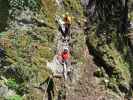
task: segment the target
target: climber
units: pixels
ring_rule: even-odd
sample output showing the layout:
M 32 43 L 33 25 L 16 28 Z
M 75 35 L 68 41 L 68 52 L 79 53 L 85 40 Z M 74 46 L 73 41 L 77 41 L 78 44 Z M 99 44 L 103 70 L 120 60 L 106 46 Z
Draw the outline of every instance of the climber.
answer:
M 64 62 L 67 66 L 68 65 L 69 57 L 70 59 L 69 49 L 68 48 L 64 48 L 63 52 L 61 54 L 63 64 Z
M 65 38 L 68 34 L 68 37 L 70 35 L 70 31 L 71 21 L 71 16 L 70 18 L 68 11 L 64 16 L 63 14 L 63 19 L 65 27 L 65 35 L 64 33 L 65 37 L 64 35 Z
M 53 100 L 54 96 L 55 96 L 55 92 L 56 90 L 54 81 L 53 76 L 54 75 L 51 75 L 48 77 L 47 78 L 44 82 L 40 83 L 40 84 L 39 88 L 42 89 L 44 89 L 42 87 L 46 86 L 45 89 L 45 93 L 43 98 L 46 98 L 45 97 L 47 92 L 48 96 L 47 94 L 48 100 Z M 43 100 L 44 100 L 45 99 L 43 99 Z
M 68 65 L 68 61 L 70 57 L 69 50 L 67 47 L 65 48 L 64 48 L 62 52 L 59 52 L 57 56 L 57 61 L 58 59 L 59 63 L 63 64 L 64 62 L 67 66 Z

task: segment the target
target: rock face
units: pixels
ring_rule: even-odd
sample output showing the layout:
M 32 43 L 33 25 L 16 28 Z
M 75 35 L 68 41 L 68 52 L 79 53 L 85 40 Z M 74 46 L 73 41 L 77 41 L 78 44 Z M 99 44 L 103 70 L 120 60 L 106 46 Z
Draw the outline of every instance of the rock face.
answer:
M 16 95 L 16 93 L 12 90 L 8 89 L 8 87 L 4 86 L 2 87 L 0 87 L 0 97 L 5 97 L 6 98 L 7 97 Z
M 33 15 L 33 12 L 28 9 L 30 8 L 25 9 L 27 10 L 17 10 L 15 11 L 13 16 L 16 16 L 14 17 L 15 19 L 15 20 L 11 22 L 10 23 L 10 30 L 12 27 L 13 31 L 15 27 L 17 31 L 17 29 L 24 30 L 31 30 L 34 26 L 35 28 L 35 25 L 32 19 Z
M 49 43 L 53 41 L 54 34 L 53 34 L 55 30 L 52 30 L 48 28 L 45 28 L 48 26 L 44 25 L 46 21 L 41 18 L 43 15 L 39 14 L 42 12 L 39 12 L 39 8 L 37 8 L 37 5 L 33 7 L 33 4 L 31 8 L 28 3 L 30 0 L 27 1 L 23 0 L 20 2 L 17 0 L 6 1 L 0 0 L 0 5 L 1 11 L 4 11 L 3 15 L 1 14 L 0 13 L 0 18 L 4 20 L 2 20 L 0 20 L 0 29 L 2 30 L 2 33 L 0 33 L 0 73 L 6 78 L 7 82 L 4 82 L 8 90 L 9 85 L 12 90 L 8 92 L 7 97 L 12 98 L 10 97 L 18 98 L 11 92 L 14 91 L 16 92 L 16 95 L 20 95 L 20 98 L 30 90 L 30 88 L 37 87 L 42 83 L 48 78 L 49 71 L 46 68 L 46 64 L 47 60 L 52 60 L 53 56 L 53 52 L 52 47 L 54 45 L 48 46 Z M 4 94 L 7 91 L 3 87 L 0 91 Z M 1 23 L 1 21 L 3 21 L 7 24 L 6 28 L 3 23 Z M 34 0 L 29 3 L 35 2 L 35 4 L 38 3 L 36 2 L 38 1 Z M 7 9 L 7 3 L 10 7 L 10 9 Z M 10 84 L 7 84 L 10 79 L 14 80 L 8 83 Z M 38 21 L 43 20 L 42 23 Z M 33 96 L 32 95 L 32 94 L 29 96 L 28 94 L 28 97 Z M 36 9 L 38 9 L 38 15 Z M 6 15 L 7 11 L 9 15 Z M 3 79 L 0 79 L 1 80 L 3 81 Z M 2 6 L 4 5 L 5 7 Z M 37 14 L 38 16 L 35 15 Z
M 0 76 L 4 76 L 6 79 L 0 79 L 6 87 L 0 87 L 0 96 L 4 97 L 5 93 L 8 96 L 20 95 L 20 98 L 27 100 L 43 100 L 45 92 L 46 94 L 46 98 L 51 94 L 55 95 L 55 97 L 70 100 L 124 100 L 124 97 L 131 96 L 132 88 L 132 67 L 133 63 L 132 50 L 132 20 L 130 29 L 126 26 L 128 26 L 127 0 L 123 1 L 124 0 L 115 1 L 117 0 L 104 0 L 99 2 L 99 0 L 32 0 L 0 0 L 0 67 Z M 55 83 L 56 91 L 53 90 L 53 84 L 50 88 L 50 91 L 46 89 L 48 86 L 44 84 L 51 74 L 51 70 L 47 69 L 48 67 L 54 70 L 62 73 L 62 66 L 57 66 L 58 63 L 55 64 L 56 60 L 55 56 L 57 51 L 62 48 L 62 42 L 58 42 L 61 40 L 59 34 L 58 25 L 55 20 L 55 16 L 62 16 L 65 12 L 69 12 L 72 17 L 71 34 L 71 40 L 69 44 L 70 48 L 71 56 L 71 60 L 73 68 L 73 72 L 68 81 L 64 81 L 63 79 L 54 79 Z M 131 12 L 132 12 L 132 3 L 129 3 Z M 44 85 L 45 89 L 40 87 Z M 53 63 L 47 63 L 52 61 L 53 59 Z M 128 31 L 131 33 L 128 36 Z M 65 87 L 64 83 L 68 84 Z M 55 94 L 51 92 L 55 91 Z M 98 76 L 99 78 L 94 77 Z M 126 37 L 131 36 L 128 38 Z M 11 89 L 10 91 L 9 86 Z
M 120 84 L 120 83 L 124 81 L 126 84 L 130 84 L 130 83 L 132 72 L 130 72 L 130 69 L 132 69 L 132 64 L 133 64 L 131 51 L 130 50 L 130 44 L 126 44 L 125 41 L 127 41 L 128 43 L 127 37 L 124 37 L 123 34 L 128 34 L 127 29 L 127 18 L 128 14 L 127 9 L 127 1 L 125 1 L 124 6 L 123 8 L 123 2 L 119 3 L 115 1 L 109 2 L 105 0 L 104 2 L 97 2 L 99 1 L 94 2 L 90 0 L 88 4 L 86 6 L 85 4 L 87 18 L 88 22 L 86 24 L 88 27 L 84 30 L 86 31 L 87 39 L 86 37 L 88 48 L 90 49 L 90 53 L 94 56 L 94 60 L 97 65 L 98 66 L 104 68 L 110 79 L 109 83 L 113 83 L 112 78 L 113 80 L 116 78 L 117 81 L 114 81 L 113 85 L 114 84 L 117 84 L 121 92 L 123 92 L 126 94 L 130 92 L 129 89 L 130 87 L 125 86 L 122 88 L 121 86 L 119 87 Z M 129 59 L 126 59 L 127 55 Z M 118 23 L 116 24 L 114 26 L 114 23 Z M 128 50 L 125 51 L 124 48 Z M 104 6 L 107 5 L 108 5 L 108 7 Z M 110 7 L 112 6 L 113 8 Z
M 81 0 L 81 2 L 83 6 L 87 6 L 91 0 Z
M 0 96 L 5 96 L 8 91 L 8 87 L 0 87 Z
M 129 30 L 130 32 L 128 38 L 129 36 L 129 44 L 131 48 L 131 52 L 133 52 L 133 6 L 132 8 L 133 4 L 133 1 L 129 1 L 129 7 L 128 5 L 129 11 L 129 15 L 130 15 L 129 19 L 130 21 Z

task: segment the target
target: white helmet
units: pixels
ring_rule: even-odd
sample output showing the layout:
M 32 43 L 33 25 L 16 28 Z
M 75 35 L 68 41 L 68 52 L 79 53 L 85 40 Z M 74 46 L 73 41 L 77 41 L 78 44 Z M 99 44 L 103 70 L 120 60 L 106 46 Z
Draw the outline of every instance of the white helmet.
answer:
M 64 51 L 68 51 L 67 52 L 70 50 L 66 47 L 65 46 Z

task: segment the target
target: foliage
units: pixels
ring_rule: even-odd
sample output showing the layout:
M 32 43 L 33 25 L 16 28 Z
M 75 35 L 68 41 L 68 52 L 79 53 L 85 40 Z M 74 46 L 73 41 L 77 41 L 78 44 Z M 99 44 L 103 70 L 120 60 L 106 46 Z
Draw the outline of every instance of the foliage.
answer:
M 63 2 L 65 6 L 66 10 L 67 10 L 74 13 L 76 15 L 81 15 L 82 17 L 83 11 L 80 0 L 64 0 Z
M 39 8 L 40 2 L 40 0 L 9 0 L 10 6 L 10 7 L 14 8 L 12 7 L 17 8 L 22 8 L 20 9 L 27 7 L 28 7 L 32 10 L 37 10 L 35 9 Z
M 6 61 L 11 63 L 9 63 L 9 65 L 7 65 L 6 69 L 4 69 L 4 71 L 2 69 L 0 69 L 2 75 L 4 75 L 8 79 L 8 82 L 6 84 L 10 89 L 13 89 L 14 91 L 16 91 L 17 94 L 23 95 L 28 92 L 29 89 L 29 87 L 27 86 L 29 84 L 29 82 L 31 82 L 31 84 L 33 84 L 33 85 L 38 85 L 41 83 L 48 77 L 49 74 L 49 71 L 46 69 L 46 63 L 48 59 L 49 61 L 52 60 L 53 57 L 54 56 L 53 50 L 50 48 L 51 45 L 49 46 L 47 42 L 49 41 L 51 44 L 52 40 L 50 39 L 52 34 L 52 32 L 51 35 L 46 32 L 47 34 L 43 33 L 44 31 L 41 31 L 43 34 L 41 34 L 39 33 L 39 30 L 36 31 L 40 34 L 38 34 L 37 36 L 40 36 L 42 39 L 37 40 L 32 37 L 31 35 L 27 34 L 24 32 L 24 33 L 19 32 L 19 34 L 13 34 L 13 36 L 11 36 L 11 34 L 9 35 L 9 34 L 7 34 L 0 39 L 4 40 L 4 42 L 6 42 L 6 44 L 2 46 L 3 46 L 6 52 L 6 58 L 5 58 Z M 43 37 L 45 37 L 47 41 L 45 41 L 43 40 Z M 10 47 L 6 46 L 10 44 Z M 51 36 L 47 36 L 47 34 Z
M 22 100 L 22 97 L 18 95 L 13 96 L 7 97 L 7 99 L 5 100 Z
M 9 88 L 15 91 L 16 91 L 17 94 L 22 95 L 23 95 L 28 92 L 28 88 L 27 88 L 25 83 L 23 81 L 23 83 L 14 79 L 8 79 L 6 83 L 5 83 L 8 87 Z
M 93 2 L 93 0 L 92 0 L 93 4 L 88 5 L 87 13 L 88 15 L 87 16 L 89 19 L 89 23 L 93 24 L 91 26 L 87 26 L 91 29 L 88 31 L 87 37 L 88 35 L 87 42 L 88 40 L 87 44 L 90 50 L 90 53 L 94 56 L 94 60 L 97 65 L 101 67 L 102 66 L 109 77 L 109 88 L 111 88 L 113 90 L 118 92 L 120 83 L 124 81 L 125 82 L 128 84 L 130 84 L 131 80 L 131 75 L 130 70 L 132 65 L 129 63 L 129 59 L 131 59 L 129 55 L 130 55 L 129 47 L 127 43 L 127 38 L 124 36 L 127 32 L 127 1 L 125 2 L 125 6 L 123 6 L 122 0 L 117 1 L 113 0 L 110 1 L 106 0 L 102 1 L 96 0 L 96 2 Z M 94 11 L 90 10 L 95 6 L 95 10 Z M 89 15 L 92 14 L 93 16 Z
M 13 79 L 9 79 L 6 84 L 9 88 L 14 89 L 16 89 L 18 86 L 15 80 Z
M 102 72 L 105 71 L 99 68 L 98 67 L 94 74 L 96 77 L 103 77 L 105 73 L 106 72 Z
M 0 32 L 0 37 L 6 34 L 5 32 Z

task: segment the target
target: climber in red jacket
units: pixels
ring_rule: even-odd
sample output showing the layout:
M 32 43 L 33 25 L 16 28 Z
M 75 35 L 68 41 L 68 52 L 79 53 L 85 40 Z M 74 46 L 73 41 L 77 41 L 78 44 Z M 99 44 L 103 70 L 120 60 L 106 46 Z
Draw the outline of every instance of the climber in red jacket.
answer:
M 64 48 L 63 52 L 61 54 L 63 64 L 65 62 L 66 65 L 68 65 L 69 57 L 70 59 L 69 49 L 68 48 Z
M 68 61 L 70 60 L 70 56 L 69 49 L 68 48 L 64 48 L 62 52 L 60 52 L 57 56 L 57 60 L 61 63 L 63 64 L 65 62 L 66 65 L 68 65 Z

